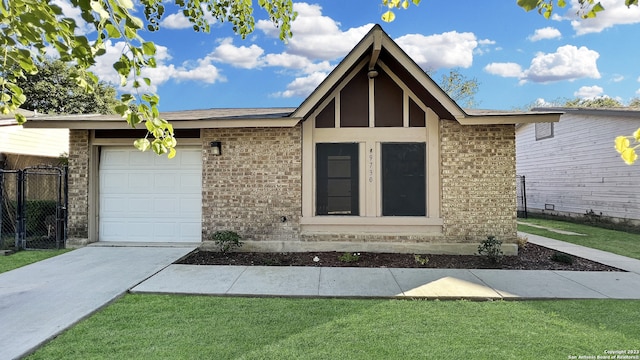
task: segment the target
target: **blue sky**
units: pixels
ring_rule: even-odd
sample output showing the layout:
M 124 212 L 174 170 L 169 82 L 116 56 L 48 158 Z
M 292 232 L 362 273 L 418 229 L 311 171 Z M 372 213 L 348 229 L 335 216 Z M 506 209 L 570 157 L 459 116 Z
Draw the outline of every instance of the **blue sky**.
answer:
M 541 104 L 564 98 L 589 98 L 608 96 L 627 104 L 633 97 L 640 97 L 640 11 L 638 7 L 627 8 L 622 0 L 600 0 L 606 10 L 593 19 L 580 20 L 575 17 L 577 0 L 570 0 L 566 9 L 557 9 L 552 19 L 548 20 L 534 12 L 527 13 L 511 1 L 481 1 L 476 0 L 438 1 L 423 0 L 420 5 L 396 11 L 397 19 L 391 23 L 383 23 L 380 18 L 385 9 L 378 0 L 325 1 L 295 2 L 299 17 L 292 25 L 293 37 L 287 44 L 280 42 L 272 25 L 265 20 L 264 10 L 256 9 L 256 30 L 244 40 L 233 34 L 230 24 L 212 23 L 210 34 L 195 33 L 175 8 L 168 4 L 159 33 L 143 33 L 144 40 L 153 40 L 158 46 L 158 67 L 145 74 L 150 77 L 161 100 L 160 109 L 166 111 L 228 107 L 297 107 L 367 32 L 377 22 L 423 69 L 431 71 L 435 82 L 452 69 L 458 69 L 462 74 L 479 82 L 479 90 L 476 96 L 477 108 L 507 110 L 524 107 L 537 101 Z M 103 80 L 116 82 L 118 78 L 110 66 L 122 47 L 117 43 L 109 43 L 108 52 L 93 69 Z

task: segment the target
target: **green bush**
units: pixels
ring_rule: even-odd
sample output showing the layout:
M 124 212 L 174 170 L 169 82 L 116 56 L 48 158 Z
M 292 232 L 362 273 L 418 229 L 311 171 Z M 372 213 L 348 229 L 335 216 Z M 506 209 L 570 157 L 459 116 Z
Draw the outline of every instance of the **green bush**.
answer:
M 347 263 L 353 263 L 358 261 L 360 257 L 360 253 L 354 253 L 344 252 L 338 259 L 339 261 Z
M 221 252 L 226 253 L 233 249 L 241 247 L 243 243 L 239 234 L 233 231 L 227 230 L 220 231 L 216 231 L 211 237 L 215 242 Z
M 554 252 L 552 256 L 551 255 L 551 260 L 557 262 L 571 265 L 573 262 L 573 257 L 567 254 L 559 252 Z
M 26 232 L 27 236 L 45 236 L 49 234 L 48 226 L 51 225 L 55 226 L 57 201 L 51 200 L 32 200 L 26 202 L 25 222 Z
M 502 241 L 498 240 L 495 236 L 488 236 L 486 240 L 483 240 L 481 244 L 478 247 L 478 254 L 482 256 L 486 256 L 492 263 L 497 263 L 501 261 L 503 254 L 501 249 Z
M 57 201 L 53 200 L 29 200 L 24 204 L 25 208 L 25 228 L 27 236 L 45 236 L 49 234 L 49 225 L 56 226 L 55 222 L 57 217 Z M 16 214 L 17 202 L 12 200 L 5 203 L 2 210 L 3 218 L 1 232 L 5 234 L 11 233 L 15 233 L 16 220 L 15 215 Z

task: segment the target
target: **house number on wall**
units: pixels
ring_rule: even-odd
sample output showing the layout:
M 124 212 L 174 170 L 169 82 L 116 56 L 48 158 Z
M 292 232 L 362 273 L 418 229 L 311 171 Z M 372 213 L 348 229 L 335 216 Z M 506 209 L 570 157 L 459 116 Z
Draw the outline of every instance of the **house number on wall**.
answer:
M 373 183 L 374 179 L 374 150 L 372 147 L 369 149 L 368 164 L 369 182 L 372 183 Z

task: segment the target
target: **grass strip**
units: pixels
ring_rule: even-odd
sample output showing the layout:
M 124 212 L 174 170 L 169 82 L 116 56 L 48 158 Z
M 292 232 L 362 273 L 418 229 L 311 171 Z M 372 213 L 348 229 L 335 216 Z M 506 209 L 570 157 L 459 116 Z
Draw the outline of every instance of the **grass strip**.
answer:
M 0 256 L 0 273 L 8 271 L 27 265 L 53 257 L 64 253 L 70 251 L 69 249 L 63 249 L 59 250 L 38 250 L 20 251 L 7 256 Z
M 597 356 L 611 349 L 637 349 L 640 342 L 640 301 L 611 300 L 496 302 L 320 299 L 242 298 L 165 295 L 127 295 L 107 308 L 69 330 L 30 356 L 30 359 L 333 359 L 565 359 L 571 356 Z
M 640 259 L 640 234 L 636 234 L 584 225 L 561 221 L 529 218 L 531 219 L 519 219 L 518 222 L 543 226 L 555 229 L 569 231 L 586 235 L 587 236 L 571 235 L 567 235 L 561 234 L 544 229 L 518 224 L 518 231 L 526 232 L 528 233 L 555 239 L 592 248 L 614 253 L 625 256 Z

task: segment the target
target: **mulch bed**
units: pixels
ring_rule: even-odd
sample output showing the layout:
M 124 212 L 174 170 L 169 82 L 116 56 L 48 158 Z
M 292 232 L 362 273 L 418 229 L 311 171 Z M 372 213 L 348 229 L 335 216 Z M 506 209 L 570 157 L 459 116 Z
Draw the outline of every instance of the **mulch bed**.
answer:
M 408 268 L 483 269 L 553 270 L 592 271 L 624 271 L 619 269 L 574 256 L 570 256 L 573 260 L 571 264 L 553 261 L 552 257 L 559 252 L 548 248 L 528 243 L 524 249 L 520 249 L 517 256 L 505 256 L 500 263 L 496 264 L 481 256 L 467 255 L 426 255 L 428 261 L 425 265 L 418 263 L 414 254 L 372 253 L 360 252 L 357 261 L 347 262 L 339 258 L 345 253 L 339 252 L 269 253 L 247 252 L 240 252 L 226 253 L 196 250 L 177 262 L 177 264 L 206 265 L 276 266 L 357 267 Z

